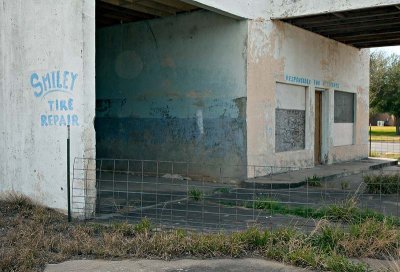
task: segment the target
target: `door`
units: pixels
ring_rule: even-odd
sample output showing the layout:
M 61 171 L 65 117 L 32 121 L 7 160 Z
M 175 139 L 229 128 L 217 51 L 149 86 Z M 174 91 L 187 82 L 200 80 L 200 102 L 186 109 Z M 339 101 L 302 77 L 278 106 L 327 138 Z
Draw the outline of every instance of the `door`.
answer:
M 321 164 L 321 123 L 322 117 L 321 119 L 322 113 L 322 92 L 320 91 L 316 91 L 315 94 L 315 127 L 314 148 L 314 155 L 315 165 L 317 165 Z

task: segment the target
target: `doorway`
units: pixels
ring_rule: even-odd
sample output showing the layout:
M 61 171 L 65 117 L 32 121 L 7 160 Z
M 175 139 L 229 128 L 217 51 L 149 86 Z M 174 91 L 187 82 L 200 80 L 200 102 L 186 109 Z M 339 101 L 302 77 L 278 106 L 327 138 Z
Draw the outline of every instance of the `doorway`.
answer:
M 315 123 L 314 144 L 314 161 L 315 165 L 317 165 L 321 164 L 321 146 L 322 126 L 321 122 L 322 120 L 322 91 L 317 90 L 316 92 L 315 90 Z

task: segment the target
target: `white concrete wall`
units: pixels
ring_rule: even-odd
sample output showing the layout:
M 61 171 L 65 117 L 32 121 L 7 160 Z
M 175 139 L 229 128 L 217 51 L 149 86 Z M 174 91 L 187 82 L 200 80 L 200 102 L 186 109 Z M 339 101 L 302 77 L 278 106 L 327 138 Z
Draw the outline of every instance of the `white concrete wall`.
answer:
M 258 165 L 290 166 L 309 167 L 314 166 L 314 147 L 315 89 L 324 89 L 322 101 L 323 108 L 322 113 L 323 122 L 322 127 L 322 160 L 327 163 L 363 158 L 368 156 L 368 123 L 369 57 L 369 50 L 360 50 L 331 40 L 288 24 L 281 22 L 273 22 L 269 20 L 253 20 L 249 25 L 248 60 L 248 84 L 247 129 L 248 163 Z M 277 82 L 297 85 L 306 87 L 306 135 L 305 150 L 275 153 L 275 118 L 276 98 L 276 86 Z M 354 144 L 350 146 L 335 146 L 334 113 L 334 90 L 357 93 L 354 136 Z
M 333 138 L 334 142 L 333 145 L 336 146 L 340 146 L 353 145 L 354 139 L 354 123 L 334 123 L 334 129 L 333 127 L 334 134 Z
M 306 88 L 303 86 L 292 85 L 290 84 L 277 83 L 276 88 L 276 108 L 281 109 L 306 110 Z
M 27 1 L 23 0 L 0 0 L 0 140 L 0 192 L 16 192 L 26 194 L 35 200 L 48 206 L 65 210 L 67 206 L 66 189 L 66 147 L 68 114 L 71 118 L 71 157 L 95 157 L 95 136 L 93 121 L 95 112 L 94 63 L 95 0 L 70 0 L 66 1 L 48 0 Z M 49 74 L 51 88 L 47 80 L 45 91 L 42 76 Z M 56 99 L 60 107 L 56 108 Z M 49 88 L 55 90 L 48 93 Z M 57 84 L 57 74 L 60 78 Z M 49 108 L 52 102 L 53 108 Z

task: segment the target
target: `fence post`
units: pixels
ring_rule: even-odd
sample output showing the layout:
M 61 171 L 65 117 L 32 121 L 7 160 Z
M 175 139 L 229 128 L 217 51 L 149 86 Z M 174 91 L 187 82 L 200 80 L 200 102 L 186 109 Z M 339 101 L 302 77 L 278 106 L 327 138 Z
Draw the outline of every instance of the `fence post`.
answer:
M 70 222 L 72 221 L 71 208 L 71 201 L 70 194 L 71 196 L 70 185 L 70 125 L 67 126 L 68 131 L 67 142 L 67 193 L 68 211 L 68 222 Z
M 372 152 L 372 137 L 371 132 L 372 132 L 371 128 L 372 128 L 370 123 L 369 128 L 369 155 L 371 158 Z

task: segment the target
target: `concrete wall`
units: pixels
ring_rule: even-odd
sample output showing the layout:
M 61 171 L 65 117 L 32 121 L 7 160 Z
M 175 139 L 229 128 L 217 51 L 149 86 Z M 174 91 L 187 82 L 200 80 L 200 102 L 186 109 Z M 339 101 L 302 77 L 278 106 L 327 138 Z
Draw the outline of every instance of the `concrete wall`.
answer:
M 247 21 L 240 21 L 207 11 L 199 11 L 193 13 L 112 27 L 98 30 L 97 43 L 97 72 L 96 76 L 97 98 L 96 132 L 97 136 L 97 157 L 204 162 L 214 164 L 246 164 L 246 67 Z
M 299 16 L 347 10 L 381 6 L 389 5 L 400 4 L 400 0 L 315 0 L 183 0 L 183 1 L 230 17 L 237 18 L 260 19 L 281 18 Z
M 240 19 L 254 19 L 258 17 L 262 17 L 267 16 L 269 12 L 268 8 L 268 1 L 262 0 L 181 0 L 183 1 L 196 6 L 230 17 Z
M 353 145 L 354 141 L 354 123 L 334 123 L 333 132 L 334 130 L 334 135 L 333 137 L 334 141 L 333 145 L 336 146 L 346 146 Z
M 45 0 L 30 1 L 16 0 L 0 0 L 0 157 L 0 191 L 23 193 L 48 206 L 65 210 L 67 206 L 66 197 L 66 155 L 67 123 L 71 124 L 71 135 L 72 157 L 95 157 L 95 139 L 93 121 L 95 111 L 94 68 L 94 0 L 71 0 L 67 1 Z
M 330 0 L 269 0 L 267 5 L 269 10 L 267 18 L 279 18 L 299 16 L 331 12 L 365 8 L 382 6 L 400 4 L 399 0 Z
M 234 1 L 190 0 L 199 5 L 236 18 L 262 18 L 247 22 L 204 11 L 99 30 L 98 44 L 97 137 L 99 157 L 120 157 L 196 161 L 212 163 L 301 166 L 313 166 L 314 132 L 314 92 L 316 88 L 323 89 L 323 156 L 326 163 L 367 157 L 369 55 L 367 50 L 359 50 L 333 41 L 284 23 L 270 21 L 269 17 L 292 16 L 399 3 L 398 0 L 341 1 L 275 0 Z M 71 124 L 71 157 L 96 157 L 94 124 L 95 106 L 95 0 L 71 0 L 67 1 L 45 0 L 26 1 L 18 0 L 0 0 L 0 192 L 21 192 L 48 206 L 66 209 L 66 125 Z M 277 82 L 305 86 L 305 149 L 289 152 L 275 152 L 275 119 Z M 335 146 L 335 135 L 339 135 L 333 119 L 334 90 L 356 93 L 356 111 L 352 145 Z M 93 179 L 95 174 L 82 172 L 75 174 Z M 82 169 L 88 165 L 76 165 Z
M 361 50 L 344 45 L 282 22 L 275 22 L 260 19 L 249 22 L 248 71 L 247 75 L 248 93 L 247 119 L 248 164 L 310 167 L 314 166 L 314 116 L 315 90 L 320 89 L 324 90 L 322 97 L 322 117 L 323 121 L 322 134 L 322 158 L 325 163 L 329 163 L 367 157 L 368 153 L 368 109 L 369 69 L 369 50 Z M 306 107 L 306 117 L 305 130 L 306 136 L 305 149 L 301 150 L 285 152 L 275 152 L 275 118 L 277 82 L 302 86 L 306 87 L 305 103 Z M 334 90 L 356 93 L 356 107 L 354 137 L 354 145 L 348 146 L 334 146 Z

